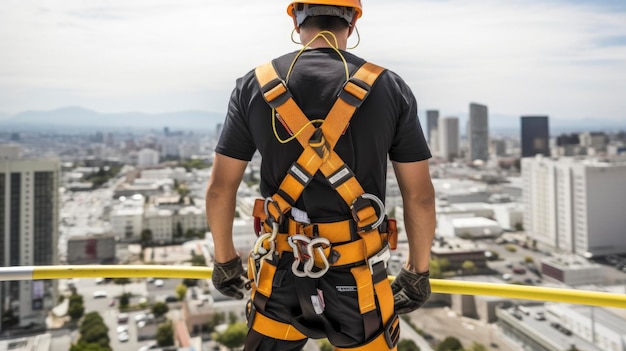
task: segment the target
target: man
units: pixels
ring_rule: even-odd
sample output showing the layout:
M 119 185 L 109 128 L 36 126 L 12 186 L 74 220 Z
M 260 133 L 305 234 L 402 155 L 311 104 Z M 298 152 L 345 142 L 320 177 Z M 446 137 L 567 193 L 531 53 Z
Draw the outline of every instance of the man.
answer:
M 284 55 L 238 79 L 230 100 L 227 116 L 217 147 L 206 199 L 207 216 L 215 244 L 213 283 L 222 294 L 240 299 L 244 297 L 245 286 L 253 287 L 248 309 L 249 332 L 245 350 L 301 350 L 308 338 L 326 338 L 339 350 L 395 350 L 399 335 L 397 313 L 407 313 L 421 307 L 431 294 L 428 276 L 430 250 L 435 228 L 434 193 L 427 160 L 431 157 L 418 120 L 416 101 L 410 89 L 400 77 L 345 51 L 348 40 L 362 11 L 360 0 L 305 0 L 289 4 L 287 12 L 292 18 L 303 47 L 300 51 Z M 266 199 L 255 206 L 255 215 L 261 227 L 260 236 L 249 258 L 247 280 L 231 237 L 237 191 L 248 162 L 258 149 L 262 157 L 260 191 Z M 386 261 L 394 244 L 394 221 L 385 217 L 384 200 L 388 157 L 392 162 L 403 200 L 405 229 L 409 243 L 407 262 L 391 286 L 386 277 Z

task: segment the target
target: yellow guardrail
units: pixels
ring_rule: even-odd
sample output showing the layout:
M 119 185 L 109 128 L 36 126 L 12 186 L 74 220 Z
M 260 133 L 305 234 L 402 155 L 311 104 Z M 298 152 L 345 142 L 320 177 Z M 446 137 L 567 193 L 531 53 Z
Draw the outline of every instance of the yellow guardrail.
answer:
M 32 266 L 0 267 L 0 281 L 31 280 L 105 277 L 110 278 L 140 278 L 144 277 L 171 278 L 210 279 L 213 268 L 192 266 L 127 265 L 114 266 L 110 265 L 62 265 L 60 266 Z M 599 306 L 626 308 L 626 295 L 622 294 L 581 290 L 518 285 L 436 279 L 430 279 L 433 293 L 472 295 L 493 296 L 521 299 L 547 301 Z

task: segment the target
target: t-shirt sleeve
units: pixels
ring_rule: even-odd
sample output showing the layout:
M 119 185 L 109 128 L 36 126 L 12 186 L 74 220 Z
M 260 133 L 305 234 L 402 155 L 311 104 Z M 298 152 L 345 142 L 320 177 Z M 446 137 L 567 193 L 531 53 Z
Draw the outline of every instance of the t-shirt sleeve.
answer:
M 215 152 L 229 157 L 245 161 L 250 161 L 256 149 L 249 127 L 245 105 L 245 98 L 243 95 L 244 78 L 238 79 L 229 101 L 227 113 L 221 133 L 216 147 Z
M 393 140 L 389 155 L 390 160 L 398 162 L 415 162 L 425 160 L 431 158 L 432 156 L 424 135 L 418 116 L 417 100 L 411 90 L 402 79 L 392 73 L 399 91 L 398 98 L 398 103 L 401 107 L 397 123 L 396 133 Z

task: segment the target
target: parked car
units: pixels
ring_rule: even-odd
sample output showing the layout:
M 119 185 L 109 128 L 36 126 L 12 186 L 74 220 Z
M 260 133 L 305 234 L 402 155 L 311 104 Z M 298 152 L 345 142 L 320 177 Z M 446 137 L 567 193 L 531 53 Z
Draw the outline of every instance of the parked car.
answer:
M 513 273 L 518 274 L 524 274 L 526 273 L 526 269 L 521 267 L 516 267 L 512 269 Z
M 154 281 L 155 288 L 156 287 L 162 287 L 164 285 L 164 281 L 162 279 L 158 279 Z
M 127 332 L 123 332 L 118 334 L 118 340 L 121 342 L 127 342 L 129 339 L 129 334 Z
M 108 292 L 103 290 L 93 291 L 93 298 L 106 298 L 108 296 Z

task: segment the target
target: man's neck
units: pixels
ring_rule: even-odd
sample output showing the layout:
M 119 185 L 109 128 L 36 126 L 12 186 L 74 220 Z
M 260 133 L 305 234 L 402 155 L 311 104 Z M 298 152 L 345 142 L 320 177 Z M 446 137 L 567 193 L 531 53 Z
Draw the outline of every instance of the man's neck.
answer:
M 342 50 L 346 50 L 347 44 L 347 33 L 342 32 L 342 33 L 333 32 L 334 36 L 326 33 L 323 33 L 312 42 L 309 46 L 309 48 L 317 49 L 318 48 L 336 48 Z M 300 35 L 301 41 L 303 45 L 307 43 L 313 39 L 317 35 L 322 31 L 320 30 L 312 30 L 301 30 Z M 325 41 L 324 36 L 326 39 Z

